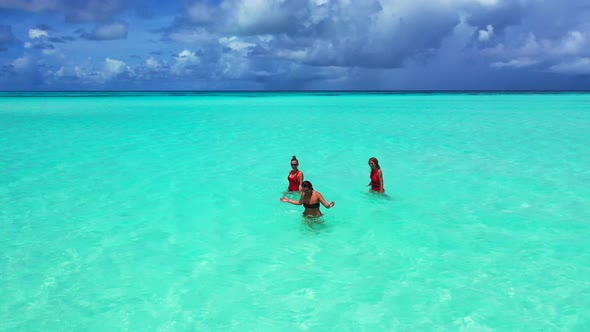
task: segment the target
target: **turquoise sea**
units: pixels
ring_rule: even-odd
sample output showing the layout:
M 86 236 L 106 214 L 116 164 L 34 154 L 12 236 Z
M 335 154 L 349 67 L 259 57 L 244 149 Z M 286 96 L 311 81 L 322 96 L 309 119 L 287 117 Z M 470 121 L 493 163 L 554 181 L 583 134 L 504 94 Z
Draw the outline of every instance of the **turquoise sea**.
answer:
M 590 93 L 254 93 L 22 93 L 4 92 L 0 94 L 0 331 L 590 331 Z M 311 222 L 301 216 L 304 207 L 282 203 L 292 156 L 296 154 L 306 178 L 336 207 L 324 209 L 322 220 Z M 369 194 L 369 157 L 376 156 L 383 170 L 386 195 Z

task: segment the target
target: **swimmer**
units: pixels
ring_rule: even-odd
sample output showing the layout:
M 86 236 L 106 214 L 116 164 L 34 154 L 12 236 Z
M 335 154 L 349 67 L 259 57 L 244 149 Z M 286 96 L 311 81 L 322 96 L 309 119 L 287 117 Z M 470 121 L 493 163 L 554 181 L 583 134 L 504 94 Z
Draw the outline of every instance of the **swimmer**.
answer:
M 301 183 L 303 183 L 304 179 L 304 173 L 299 170 L 298 169 L 299 163 L 296 157 L 297 156 L 293 156 L 291 162 L 291 164 L 292 170 L 289 172 L 288 177 L 289 184 L 288 191 L 301 191 Z
M 303 215 L 307 217 L 318 217 L 322 215 L 320 208 L 320 202 L 328 209 L 335 205 L 334 201 L 328 204 L 320 192 L 314 190 L 312 185 L 309 181 L 305 181 L 301 184 L 302 190 L 302 194 L 300 200 L 292 200 L 286 197 L 283 197 L 279 200 L 296 205 L 303 205 L 305 208 Z
M 381 171 L 377 158 L 373 157 L 371 157 L 368 162 L 369 165 L 371 169 L 370 177 L 371 181 L 367 186 L 371 186 L 371 191 L 382 193 L 384 193 L 384 188 L 382 171 Z

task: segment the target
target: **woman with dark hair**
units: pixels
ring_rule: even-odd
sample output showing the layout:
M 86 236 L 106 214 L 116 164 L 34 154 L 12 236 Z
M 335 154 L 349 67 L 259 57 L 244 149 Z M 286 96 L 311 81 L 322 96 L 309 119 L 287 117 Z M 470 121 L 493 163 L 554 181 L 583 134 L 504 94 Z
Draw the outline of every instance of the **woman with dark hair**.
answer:
M 328 204 L 320 192 L 314 190 L 312 184 L 308 181 L 304 181 L 301 186 L 302 188 L 302 194 L 299 200 L 292 200 L 286 197 L 283 197 L 279 200 L 296 205 L 303 205 L 305 208 L 303 215 L 307 217 L 318 217 L 322 215 L 319 208 L 321 203 L 328 209 L 335 205 L 334 201 Z
M 289 172 L 288 177 L 289 184 L 288 191 L 301 191 L 301 183 L 303 183 L 304 179 L 303 171 L 302 173 L 298 168 L 299 163 L 296 157 L 297 156 L 293 156 L 291 160 L 291 164 L 292 170 Z
M 371 191 L 382 193 L 384 193 L 384 188 L 382 171 L 381 171 L 377 158 L 374 157 L 370 157 L 368 163 L 371 169 L 370 177 L 371 181 L 368 185 L 371 186 Z

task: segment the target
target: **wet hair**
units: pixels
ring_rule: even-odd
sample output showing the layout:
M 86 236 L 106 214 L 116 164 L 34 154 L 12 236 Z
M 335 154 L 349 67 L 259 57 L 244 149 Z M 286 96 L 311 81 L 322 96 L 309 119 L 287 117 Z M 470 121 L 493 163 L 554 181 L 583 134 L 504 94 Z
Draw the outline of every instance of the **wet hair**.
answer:
M 370 163 L 372 161 L 375 165 L 377 169 L 381 169 L 380 168 L 377 158 L 373 157 L 371 157 L 368 162 Z
M 296 161 L 298 165 L 299 163 L 299 162 L 295 155 L 293 155 L 291 161 L 292 163 L 292 161 Z
M 306 180 L 307 181 L 303 181 L 303 183 L 301 185 L 302 188 L 308 188 L 313 190 L 313 186 L 312 186 L 311 182 Z

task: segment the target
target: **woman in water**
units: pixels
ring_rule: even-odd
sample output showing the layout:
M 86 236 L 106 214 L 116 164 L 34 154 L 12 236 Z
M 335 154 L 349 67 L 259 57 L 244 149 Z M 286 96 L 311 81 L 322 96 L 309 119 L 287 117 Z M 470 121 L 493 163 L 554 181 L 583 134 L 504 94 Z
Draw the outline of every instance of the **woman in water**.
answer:
M 288 177 L 289 184 L 288 191 L 301 191 L 301 183 L 303 183 L 304 179 L 303 171 L 302 173 L 298 168 L 299 163 L 296 157 L 297 156 L 293 156 L 291 162 L 291 164 L 292 170 L 289 172 Z
M 373 157 L 370 157 L 368 163 L 371 169 L 370 177 L 371 181 L 368 185 L 371 186 L 371 191 L 382 193 L 384 193 L 384 188 L 382 171 L 381 171 L 377 158 Z
M 302 194 L 299 200 L 292 200 L 286 197 L 282 197 L 280 200 L 283 202 L 287 202 L 296 205 L 304 205 L 305 209 L 303 215 L 307 217 L 318 217 L 322 215 L 322 214 L 319 208 L 320 206 L 320 202 L 328 209 L 334 206 L 336 204 L 332 201 L 331 203 L 327 203 L 320 192 L 314 190 L 312 184 L 308 181 L 304 181 L 301 186 L 302 188 Z

